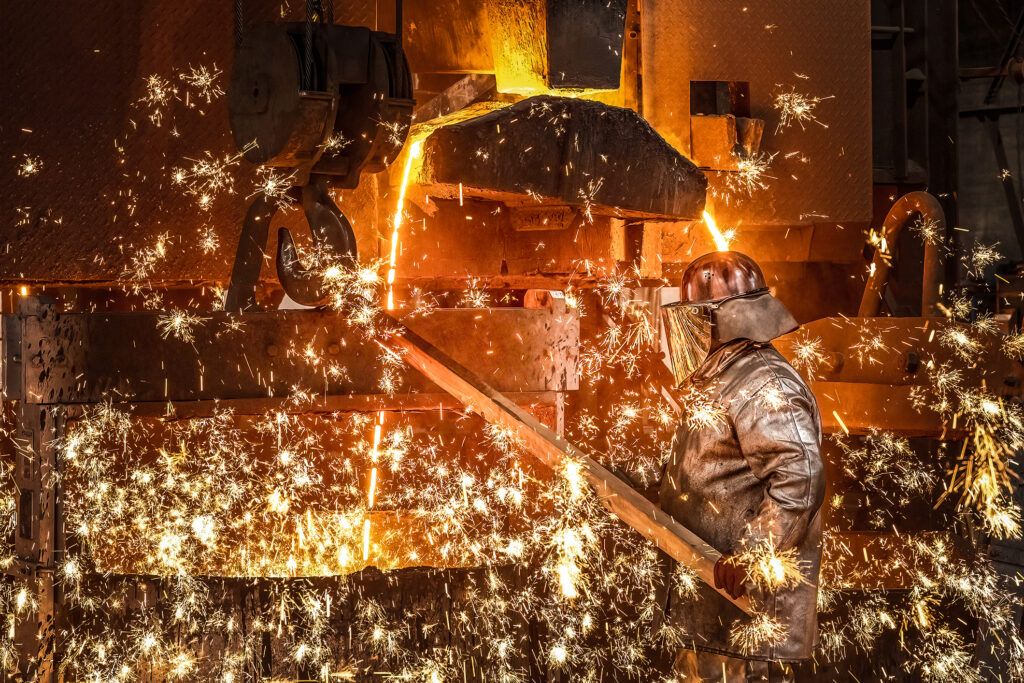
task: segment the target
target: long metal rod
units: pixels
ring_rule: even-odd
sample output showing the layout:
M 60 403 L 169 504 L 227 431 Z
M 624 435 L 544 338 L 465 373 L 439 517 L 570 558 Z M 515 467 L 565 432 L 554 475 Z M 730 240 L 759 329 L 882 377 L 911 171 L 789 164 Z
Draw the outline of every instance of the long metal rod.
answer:
M 400 331 L 388 339 L 387 345 L 413 367 L 489 422 L 511 429 L 529 452 L 553 470 L 559 470 L 571 461 L 579 464 L 582 474 L 594 488 L 602 504 L 612 513 L 679 562 L 688 566 L 710 586 L 714 586 L 713 567 L 722 554 L 586 454 L 560 437 L 493 388 L 418 335 L 394 320 Z M 751 605 L 747 595 L 735 600 L 723 590 L 715 590 L 745 613 L 750 613 Z
M 958 75 L 961 80 L 1006 77 L 1010 75 L 1010 71 L 1008 63 L 999 66 L 989 67 L 970 67 L 960 68 Z
M 982 119 L 997 118 L 1003 116 L 1024 114 L 1024 108 L 1019 105 L 1004 105 L 1002 106 L 981 107 L 977 108 L 960 110 L 957 115 L 961 118 L 975 118 Z

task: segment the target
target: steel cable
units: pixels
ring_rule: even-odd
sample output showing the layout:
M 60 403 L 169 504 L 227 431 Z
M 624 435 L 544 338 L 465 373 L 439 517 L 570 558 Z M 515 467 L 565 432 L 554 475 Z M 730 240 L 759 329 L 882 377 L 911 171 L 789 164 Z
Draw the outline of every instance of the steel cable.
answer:
M 244 34 L 244 8 L 243 4 L 244 0 L 234 0 L 234 40 L 236 47 L 240 45 Z
M 304 60 L 305 64 L 304 79 L 304 90 L 310 91 L 314 88 L 312 68 L 313 70 L 313 34 L 314 4 L 317 0 L 306 0 L 305 6 L 306 10 L 305 36 L 304 45 Z

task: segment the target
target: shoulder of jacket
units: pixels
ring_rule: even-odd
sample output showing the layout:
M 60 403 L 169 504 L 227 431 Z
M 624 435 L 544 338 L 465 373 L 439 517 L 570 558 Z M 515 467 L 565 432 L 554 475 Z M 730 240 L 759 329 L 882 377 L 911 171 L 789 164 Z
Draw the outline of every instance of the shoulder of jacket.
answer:
M 770 344 L 752 350 L 734 363 L 725 371 L 728 384 L 743 385 L 735 387 L 752 396 L 769 384 L 787 384 L 800 391 L 810 394 L 810 390 L 805 381 L 786 359 Z

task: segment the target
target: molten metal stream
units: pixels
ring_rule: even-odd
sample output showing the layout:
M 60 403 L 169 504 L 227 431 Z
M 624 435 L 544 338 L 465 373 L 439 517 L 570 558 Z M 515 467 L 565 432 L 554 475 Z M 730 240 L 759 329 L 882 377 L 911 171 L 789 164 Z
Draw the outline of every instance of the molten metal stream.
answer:
M 386 305 L 386 310 L 394 310 L 393 285 L 396 273 L 397 250 L 399 234 L 403 216 L 406 191 L 413 162 L 420 156 L 422 148 L 422 140 L 417 140 L 411 144 L 405 167 L 395 214 L 393 218 L 393 228 L 391 238 L 389 268 L 387 280 L 388 289 Z
M 729 239 L 720 230 L 711 214 L 706 209 L 703 213 L 703 220 L 714 240 L 718 251 L 729 251 Z

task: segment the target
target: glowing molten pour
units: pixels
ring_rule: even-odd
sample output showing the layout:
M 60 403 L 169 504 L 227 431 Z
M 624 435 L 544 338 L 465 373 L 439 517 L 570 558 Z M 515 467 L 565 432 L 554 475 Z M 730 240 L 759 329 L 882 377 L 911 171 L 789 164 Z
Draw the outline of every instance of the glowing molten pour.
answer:
M 707 211 L 703 211 L 703 220 L 714 240 L 718 251 L 729 251 L 730 239 L 720 231 L 713 217 Z
M 411 144 L 403 175 L 395 214 L 393 218 L 393 228 L 391 238 L 389 268 L 387 280 L 388 287 L 386 309 L 391 311 L 394 307 L 393 288 L 396 272 L 397 252 L 399 232 L 403 216 L 406 191 L 413 162 L 420 156 L 422 149 L 422 140 L 417 140 Z

